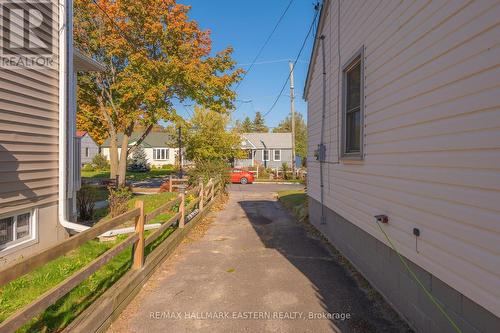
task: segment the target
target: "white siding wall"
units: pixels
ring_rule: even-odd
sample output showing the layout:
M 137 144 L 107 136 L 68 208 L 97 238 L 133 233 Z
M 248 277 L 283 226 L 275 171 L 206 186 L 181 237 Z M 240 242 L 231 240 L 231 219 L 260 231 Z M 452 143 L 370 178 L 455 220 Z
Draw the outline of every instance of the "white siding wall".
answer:
M 153 155 L 153 148 L 144 148 L 148 161 L 151 165 L 160 166 L 170 164 L 175 165 L 176 157 L 178 153 L 178 148 L 169 148 L 169 159 L 165 160 L 154 160 Z M 110 156 L 109 148 L 103 148 L 102 151 L 103 155 L 109 160 Z M 121 152 L 121 148 L 118 148 L 118 150 L 119 156 Z
M 327 103 L 325 141 L 327 148 L 324 191 L 325 205 L 386 244 L 385 240 L 374 222 L 373 216 L 381 213 L 389 215 L 390 222 L 385 228 L 402 254 L 496 315 L 500 316 L 500 40 L 500 2 L 492 0 L 476 1 L 342 1 L 340 13 L 340 61 L 342 65 L 364 45 L 365 98 L 364 161 L 338 160 L 338 62 L 337 1 L 327 1 L 327 16 L 321 29 L 325 36 L 327 72 Z M 313 199 L 320 200 L 319 166 L 312 155 L 320 141 L 322 95 L 321 49 L 317 49 L 312 66 L 312 75 L 307 95 L 309 143 L 308 162 L 308 193 Z M 415 251 L 414 227 L 420 228 L 419 253 Z

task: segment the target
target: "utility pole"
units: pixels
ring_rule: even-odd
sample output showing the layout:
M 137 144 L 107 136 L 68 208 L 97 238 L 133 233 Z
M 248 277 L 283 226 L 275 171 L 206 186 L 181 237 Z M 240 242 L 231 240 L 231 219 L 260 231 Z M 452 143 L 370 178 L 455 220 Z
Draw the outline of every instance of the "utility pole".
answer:
M 290 104 L 291 112 L 291 122 L 292 142 L 292 177 L 295 178 L 295 113 L 294 92 L 294 63 L 291 61 L 289 61 L 290 73 L 290 98 L 291 106 Z
M 179 158 L 179 178 L 183 178 L 182 159 L 182 147 L 181 130 L 181 126 L 179 126 L 178 129 L 178 144 L 179 150 L 178 154 Z

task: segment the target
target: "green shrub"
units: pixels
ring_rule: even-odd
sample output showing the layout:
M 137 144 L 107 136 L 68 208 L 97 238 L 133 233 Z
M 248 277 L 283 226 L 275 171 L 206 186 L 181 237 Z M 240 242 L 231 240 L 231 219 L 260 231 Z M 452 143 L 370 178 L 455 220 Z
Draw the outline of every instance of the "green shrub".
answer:
M 77 205 L 79 220 L 84 221 L 89 221 L 93 218 L 95 205 L 97 195 L 95 187 L 89 186 L 82 186 L 80 190 L 77 193 Z
M 225 161 L 221 160 L 200 160 L 195 162 L 194 168 L 190 169 L 188 172 L 190 185 L 197 185 L 201 181 L 207 183 L 209 179 L 213 178 L 222 180 L 224 184 L 228 184 L 230 182 L 229 171 L 229 165 Z
M 95 171 L 95 169 L 92 164 L 85 164 L 82 169 L 82 171 L 89 172 Z
M 109 210 L 111 217 L 115 217 L 126 212 L 128 209 L 128 200 L 132 198 L 133 194 L 131 187 L 123 186 L 115 190 L 111 187 L 108 188 L 109 192 L 109 196 L 108 200 L 109 204 Z
M 267 178 L 265 179 L 269 178 L 269 173 L 267 169 L 262 165 L 260 165 L 259 164 L 258 171 L 259 178 Z
M 105 156 L 101 154 L 97 154 L 93 157 L 92 161 L 92 165 L 93 165 L 95 169 L 100 170 L 108 170 L 110 169 L 110 165 L 109 162 Z
M 285 161 L 283 164 L 282 162 L 281 170 L 283 174 L 283 179 L 287 180 L 288 178 L 287 172 L 291 171 L 290 170 L 290 169 L 287 163 Z
M 163 169 L 172 170 L 174 169 L 174 165 L 170 164 L 165 164 L 164 166 L 163 164 L 161 168 Z
M 150 167 L 148 162 L 146 153 L 142 145 L 139 145 L 135 150 L 132 155 L 131 161 L 129 162 L 128 169 L 129 171 L 140 172 L 146 172 L 150 170 Z

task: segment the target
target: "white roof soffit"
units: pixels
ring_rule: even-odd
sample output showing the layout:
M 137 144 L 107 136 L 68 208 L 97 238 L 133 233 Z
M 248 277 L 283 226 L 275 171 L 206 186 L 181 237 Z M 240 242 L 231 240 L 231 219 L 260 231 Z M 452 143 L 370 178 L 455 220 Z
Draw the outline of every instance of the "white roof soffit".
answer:
M 98 62 L 92 59 L 88 56 L 84 54 L 80 51 L 76 49 L 74 49 L 73 54 L 73 62 L 74 70 L 76 71 L 80 71 L 89 72 L 94 71 L 101 72 L 106 70 L 105 66 Z

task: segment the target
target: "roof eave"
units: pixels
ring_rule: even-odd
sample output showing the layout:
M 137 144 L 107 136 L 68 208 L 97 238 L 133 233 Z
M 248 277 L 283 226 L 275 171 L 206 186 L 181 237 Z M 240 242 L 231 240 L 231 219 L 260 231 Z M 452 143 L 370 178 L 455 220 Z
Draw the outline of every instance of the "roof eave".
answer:
M 314 65 L 318 47 L 319 47 L 319 41 L 320 39 L 318 35 L 322 32 L 322 29 L 327 10 L 330 0 L 325 0 L 321 6 L 320 15 L 316 31 L 316 35 L 314 37 L 314 42 L 310 57 L 304 88 L 303 95 L 303 99 L 307 101 L 307 97 L 309 89 L 310 82 L 312 74 L 313 65 Z
M 86 55 L 79 50 L 74 48 L 73 53 L 73 62 L 75 71 L 92 72 L 92 71 L 99 72 L 104 72 L 107 68 L 102 64 L 94 60 L 90 57 Z

